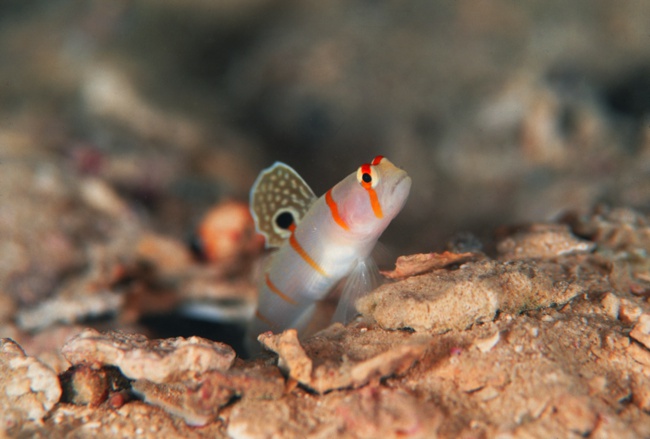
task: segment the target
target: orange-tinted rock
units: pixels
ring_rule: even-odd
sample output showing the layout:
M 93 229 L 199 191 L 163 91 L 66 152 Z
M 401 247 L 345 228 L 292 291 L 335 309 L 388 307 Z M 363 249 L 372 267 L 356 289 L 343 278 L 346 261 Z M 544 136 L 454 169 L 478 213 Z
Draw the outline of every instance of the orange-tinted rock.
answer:
M 27 356 L 20 346 L 10 339 L 2 338 L 0 342 L 0 417 L 5 425 L 0 426 L 0 432 L 4 431 L 6 427 L 11 425 L 29 420 L 38 421 L 45 417 L 58 401 L 61 395 L 61 388 L 56 373 L 35 358 Z
M 409 369 L 426 350 L 429 338 L 406 334 L 368 331 L 364 328 L 344 328 L 339 324 L 335 324 L 302 343 L 298 340 L 296 330 L 290 329 L 276 336 L 270 333 L 260 334 L 259 339 L 266 348 L 274 351 L 279 355 L 278 365 L 293 379 L 317 392 L 322 393 L 335 389 L 360 387 L 370 382 L 402 373 Z
M 119 368 L 126 377 L 133 379 L 146 379 L 156 382 L 164 382 L 176 376 L 204 372 L 210 370 L 228 370 L 235 359 L 235 353 L 229 346 L 197 337 L 151 340 L 142 335 L 117 332 L 100 333 L 89 329 L 69 340 L 61 350 L 71 364 L 113 365 Z
M 502 259 L 518 259 L 531 258 L 548 259 L 571 254 L 591 252 L 595 247 L 595 243 L 577 238 L 570 231 L 568 226 L 557 224 L 534 224 L 522 230 L 519 230 L 512 234 L 502 239 L 497 245 L 497 249 Z
M 80 365 L 70 369 L 60 376 L 64 392 L 64 401 L 79 405 L 85 405 L 96 406 L 105 401 L 109 393 L 109 379 L 106 371 L 102 368 L 93 368 L 87 365 Z
M 202 253 L 206 259 L 212 262 L 232 264 L 257 254 L 262 250 L 264 242 L 263 237 L 256 233 L 254 222 L 247 204 L 233 201 L 229 201 L 220 204 L 211 209 L 203 218 L 197 230 L 197 236 Z

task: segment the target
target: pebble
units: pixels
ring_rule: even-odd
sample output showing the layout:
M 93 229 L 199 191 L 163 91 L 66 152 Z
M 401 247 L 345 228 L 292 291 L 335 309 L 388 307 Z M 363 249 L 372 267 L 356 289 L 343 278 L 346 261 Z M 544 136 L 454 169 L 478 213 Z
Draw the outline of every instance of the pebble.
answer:
M 630 324 L 635 323 L 639 318 L 642 313 L 641 308 L 630 301 L 626 299 L 621 299 L 620 309 L 619 314 L 619 318 L 623 323 Z
M 650 412 L 650 385 L 646 377 L 636 375 L 633 376 L 631 385 L 632 389 L 632 402 L 638 407 L 646 412 Z
M 635 340 L 642 344 L 647 348 L 650 349 L 650 314 L 642 314 L 638 319 L 638 320 L 634 327 L 630 333 L 630 337 Z
M 85 365 L 81 365 L 76 367 L 71 368 L 62 375 L 61 379 L 64 389 L 64 401 L 79 405 L 84 405 L 97 406 L 107 399 L 109 388 L 109 381 L 105 370 L 94 368 Z
M 606 293 L 603 297 L 601 301 L 601 305 L 607 316 L 613 319 L 618 319 L 621 303 L 621 301 L 619 297 L 612 293 Z
M 500 332 L 497 331 L 492 335 L 486 338 L 480 339 L 475 340 L 474 344 L 480 351 L 484 353 L 488 352 L 499 342 L 500 338 Z

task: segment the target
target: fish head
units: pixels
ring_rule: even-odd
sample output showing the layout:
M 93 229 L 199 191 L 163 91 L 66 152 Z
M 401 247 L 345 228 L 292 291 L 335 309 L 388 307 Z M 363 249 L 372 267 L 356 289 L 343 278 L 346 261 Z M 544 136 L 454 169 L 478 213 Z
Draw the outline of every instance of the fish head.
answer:
M 356 172 L 345 178 L 336 189 L 336 193 L 340 196 L 341 216 L 353 234 L 369 236 L 379 236 L 390 222 L 402 209 L 408 197 L 412 181 L 406 172 L 396 166 L 385 157 L 378 156 L 370 163 L 361 165 Z

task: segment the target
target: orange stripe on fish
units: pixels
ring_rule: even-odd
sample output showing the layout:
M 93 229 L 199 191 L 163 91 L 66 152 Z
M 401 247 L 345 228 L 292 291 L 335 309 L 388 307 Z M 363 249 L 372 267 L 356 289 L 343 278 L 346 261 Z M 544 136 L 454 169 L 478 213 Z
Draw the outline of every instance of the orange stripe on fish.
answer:
M 330 209 L 332 217 L 337 224 L 342 228 L 347 231 L 349 231 L 349 227 L 340 215 L 339 210 L 338 212 L 338 207 L 332 196 L 332 188 L 326 192 L 325 200 Z
M 296 238 L 294 233 L 292 233 L 289 239 L 289 242 L 291 246 L 302 259 L 307 263 L 316 271 L 323 276 L 328 278 L 328 275 L 309 255 L 303 248 L 299 243 Z
M 265 282 L 267 286 L 270 290 L 271 291 L 277 295 L 286 302 L 293 305 L 298 305 L 298 302 L 297 302 L 293 299 L 285 294 L 276 287 L 271 280 L 269 275 L 270 274 L 266 273 L 265 278 Z
M 383 214 L 380 202 L 379 201 L 376 193 L 374 189 L 372 188 L 367 188 L 368 193 L 373 211 L 376 217 L 380 219 L 383 218 Z

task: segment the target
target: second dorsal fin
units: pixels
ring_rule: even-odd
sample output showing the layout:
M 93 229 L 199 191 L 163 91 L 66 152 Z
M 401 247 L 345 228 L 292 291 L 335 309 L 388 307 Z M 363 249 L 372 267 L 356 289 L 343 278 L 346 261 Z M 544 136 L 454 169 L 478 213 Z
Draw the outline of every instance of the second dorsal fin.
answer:
M 257 178 L 250 191 L 250 208 L 256 225 L 257 231 L 265 237 L 267 248 L 281 246 L 290 236 L 292 231 L 304 216 L 316 199 L 315 195 L 307 184 L 293 168 L 281 162 L 276 162 L 270 167 L 263 170 Z

